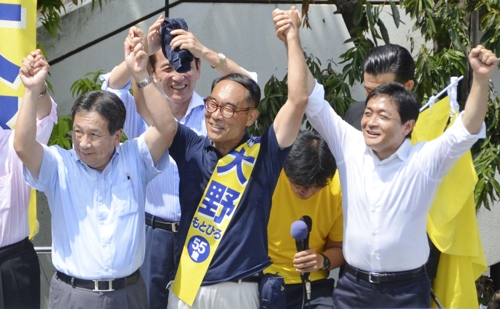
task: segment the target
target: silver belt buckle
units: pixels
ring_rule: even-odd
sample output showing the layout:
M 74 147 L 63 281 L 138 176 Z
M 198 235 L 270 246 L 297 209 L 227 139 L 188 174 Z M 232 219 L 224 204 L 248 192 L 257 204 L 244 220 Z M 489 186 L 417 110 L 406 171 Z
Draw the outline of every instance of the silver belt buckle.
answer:
M 174 233 L 178 232 L 177 225 L 176 223 L 171 223 L 172 232 L 176 232 Z
M 113 280 L 113 279 L 109 280 L 93 280 L 94 282 L 94 287 L 93 291 L 96 292 L 107 292 L 114 291 L 112 284 Z M 107 281 L 109 285 L 108 288 L 109 289 L 101 290 L 100 290 L 98 285 L 100 281 L 105 282 Z
M 368 274 L 368 281 L 371 283 L 381 283 L 381 281 L 380 280 L 374 281 L 372 278 L 372 276 L 376 277 L 374 276 L 380 277 L 386 275 L 382 273 L 370 272 Z

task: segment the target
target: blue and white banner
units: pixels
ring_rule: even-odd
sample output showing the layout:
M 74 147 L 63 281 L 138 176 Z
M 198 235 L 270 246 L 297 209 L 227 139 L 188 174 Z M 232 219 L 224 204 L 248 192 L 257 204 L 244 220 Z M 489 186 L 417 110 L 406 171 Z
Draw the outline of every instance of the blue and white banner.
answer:
M 21 81 L 18 75 L 23 58 L 36 48 L 36 0 L 0 0 L 0 39 L 0 79 L 0 126 L 5 129 L 10 129 L 14 127 L 17 116 L 17 112 L 22 101 L 22 97 L 24 92 Z

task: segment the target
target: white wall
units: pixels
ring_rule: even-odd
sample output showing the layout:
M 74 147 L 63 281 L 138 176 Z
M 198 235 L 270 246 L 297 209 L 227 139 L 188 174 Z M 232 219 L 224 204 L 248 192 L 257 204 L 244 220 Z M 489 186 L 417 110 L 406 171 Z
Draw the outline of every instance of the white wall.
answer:
M 258 72 L 261 89 L 273 73 L 280 79 L 286 74 L 286 59 L 284 45 L 275 37 L 271 14 L 274 7 L 289 8 L 289 5 L 259 4 L 204 4 L 190 3 L 180 5 L 170 10 L 170 17 L 175 18 L 182 17 L 187 21 L 189 28 L 203 44 L 218 52 L 223 53 L 247 69 Z M 61 22 L 63 30 L 55 40 L 43 29 L 39 27 L 38 36 L 40 42 L 46 47 L 49 61 L 56 58 L 149 13 L 161 8 L 164 4 L 163 0 L 142 1 L 138 0 L 108 0 L 101 10 L 90 11 L 90 6 L 86 6 L 64 16 Z M 80 53 L 52 66 L 50 79 L 55 89 L 54 99 L 59 103 L 59 114 L 68 114 L 74 101 L 69 90 L 72 83 L 86 73 L 101 69 L 108 71 L 123 60 L 123 42 L 126 35 L 124 31 Z M 313 29 L 301 29 L 302 44 L 306 53 L 312 53 L 325 64 L 329 58 L 339 64 L 339 55 L 347 50 L 351 45 L 342 43 L 349 37 L 341 16 L 332 14 L 337 9 L 332 5 L 310 5 L 310 22 Z M 479 215 L 479 225 L 488 262 L 492 264 L 500 261 L 500 206 L 495 204 L 493 213 L 482 210 Z M 416 47 L 423 41 L 418 34 L 412 31 L 413 23 L 402 13 L 403 24 L 396 30 L 387 7 L 382 17 L 388 29 L 392 42 L 410 48 L 409 37 L 413 36 L 417 41 Z M 218 75 L 206 64 L 202 64 L 202 77 L 195 88 L 202 96 L 209 93 L 211 82 Z M 352 93 L 354 98 L 358 100 L 365 98 L 362 89 L 359 85 L 353 88 Z M 156 17 L 138 25 L 146 31 Z M 493 80 L 500 90 L 500 80 L 498 72 Z
M 487 262 L 488 265 L 492 265 L 500 262 L 500 203 L 496 202 L 495 205 L 491 206 L 491 211 L 489 211 L 483 207 L 479 210 L 478 215 L 478 221 L 480 233 L 482 241 Z M 497 177 L 497 180 L 500 181 L 500 177 Z
M 275 7 L 289 8 L 289 5 L 259 4 L 206 4 L 190 3 L 176 6 L 170 10 L 170 18 L 182 17 L 187 21 L 189 28 L 201 42 L 213 50 L 222 52 L 242 66 L 259 74 L 259 83 L 261 88 L 274 73 L 280 80 L 286 72 L 286 58 L 284 46 L 275 36 L 271 13 Z M 72 12 L 62 18 L 61 22 L 63 30 L 57 38 L 53 39 L 43 28 L 39 28 L 38 35 L 39 41 L 46 47 L 49 61 L 61 56 L 126 24 L 162 7 L 165 1 L 129 1 L 109 0 L 102 11 L 97 10 L 91 11 L 89 5 Z M 60 105 L 60 114 L 68 114 L 74 101 L 69 90 L 72 83 L 86 73 L 101 69 L 108 71 L 123 60 L 123 41 L 126 35 L 125 31 L 52 66 L 50 80 L 54 86 L 54 97 Z M 337 8 L 332 5 L 311 5 L 310 10 L 310 22 L 313 30 L 302 28 L 301 33 L 302 43 L 306 53 L 312 53 L 325 64 L 329 58 L 339 64 L 339 56 L 351 46 L 343 43 L 349 36 L 341 15 L 332 14 Z M 406 38 L 411 28 L 408 19 L 397 31 L 388 13 L 382 13 L 389 31 L 395 43 L 410 47 Z M 211 82 L 218 74 L 205 62 L 202 66 L 202 76 L 196 88 L 201 95 L 209 93 Z M 360 86 L 353 88 L 354 99 L 362 99 L 364 95 Z M 138 25 L 146 31 L 156 18 L 155 17 Z

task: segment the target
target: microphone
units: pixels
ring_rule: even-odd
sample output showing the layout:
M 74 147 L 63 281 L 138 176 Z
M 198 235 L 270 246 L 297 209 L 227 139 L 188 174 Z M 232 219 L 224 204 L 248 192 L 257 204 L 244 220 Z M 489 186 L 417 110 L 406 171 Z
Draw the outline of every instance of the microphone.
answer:
M 290 231 L 291 232 L 291 236 L 295 239 L 296 243 L 296 247 L 298 252 L 303 251 L 308 249 L 308 244 L 309 232 L 307 224 L 303 221 L 298 220 L 292 223 Z
M 312 226 L 312 219 L 308 216 L 302 216 L 301 219 L 292 223 L 290 233 L 291 231 L 291 236 L 295 239 L 296 243 L 297 250 L 298 252 L 303 251 L 309 249 L 308 242 L 309 238 L 309 234 L 311 230 Z M 299 274 L 302 280 L 305 284 L 307 299 L 310 300 L 311 290 L 311 285 L 309 276 L 309 272 Z

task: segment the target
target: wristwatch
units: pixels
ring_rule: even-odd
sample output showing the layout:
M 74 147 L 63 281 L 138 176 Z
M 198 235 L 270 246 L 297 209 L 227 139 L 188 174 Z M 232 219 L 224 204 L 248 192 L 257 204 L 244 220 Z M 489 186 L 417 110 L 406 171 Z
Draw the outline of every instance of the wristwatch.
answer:
M 216 69 L 220 67 L 224 64 L 226 60 L 226 56 L 225 55 L 221 53 L 217 53 L 217 55 L 219 59 L 219 63 L 214 67 L 211 68 Z
M 148 78 L 140 82 L 137 82 L 136 84 L 139 89 L 146 87 L 148 85 L 153 82 L 153 78 L 151 74 Z
M 319 253 L 323 256 L 324 260 L 324 262 L 323 267 L 319 270 L 324 270 L 329 271 L 330 269 L 331 263 L 328 257 L 323 254 Z

